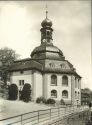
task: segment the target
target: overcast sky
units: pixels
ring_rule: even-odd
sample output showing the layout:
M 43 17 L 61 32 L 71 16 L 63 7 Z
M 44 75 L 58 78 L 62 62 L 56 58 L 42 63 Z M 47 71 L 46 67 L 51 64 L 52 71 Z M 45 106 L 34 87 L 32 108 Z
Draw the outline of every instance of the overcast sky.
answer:
M 63 52 L 66 59 L 70 61 L 74 66 L 77 70 L 78 73 L 83 77 L 82 80 L 82 87 L 88 87 L 92 90 L 91 67 L 91 1 L 87 0 L 88 1 L 81 1 L 77 0 L 75 1 L 51 1 L 53 2 L 45 1 L 23 1 L 19 2 L 15 1 L 8 2 L 4 1 L 0 1 L 0 48 L 7 46 L 8 47 L 14 49 L 17 53 L 21 55 L 21 58 L 25 58 L 30 57 L 30 55 L 33 49 L 41 43 L 40 40 L 41 39 L 40 34 L 41 23 L 44 18 L 45 18 L 45 13 L 46 9 L 45 7 L 47 3 L 49 13 L 48 14 L 48 18 L 52 20 L 54 32 L 53 33 L 53 41 L 54 45 L 60 48 Z

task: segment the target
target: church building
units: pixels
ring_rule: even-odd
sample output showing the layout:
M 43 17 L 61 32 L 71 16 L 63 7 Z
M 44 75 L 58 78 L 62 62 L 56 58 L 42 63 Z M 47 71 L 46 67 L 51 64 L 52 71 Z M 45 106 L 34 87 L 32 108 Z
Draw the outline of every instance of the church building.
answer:
M 30 58 L 18 60 L 14 62 L 14 63 L 9 70 L 10 72 L 10 81 L 11 85 L 13 83 L 17 85 L 19 90 L 20 91 L 21 91 L 25 83 L 29 83 L 31 86 L 32 93 L 31 96 L 32 100 L 34 100 L 34 102 L 37 98 L 42 96 L 43 97 L 47 99 L 50 98 L 52 98 L 59 101 L 62 99 L 64 100 L 66 104 L 79 105 L 80 105 L 81 101 L 81 79 L 80 75 L 78 75 L 75 69 L 71 63 L 67 60 L 65 58 L 62 51 L 57 47 L 53 45 L 53 38 L 52 33 L 53 35 L 52 21 L 49 20 L 47 16 L 47 10 L 46 13 L 46 18 L 42 21 L 41 26 L 41 30 L 40 28 L 41 34 L 41 41 L 40 45 L 33 50 L 30 56 L 32 56 Z

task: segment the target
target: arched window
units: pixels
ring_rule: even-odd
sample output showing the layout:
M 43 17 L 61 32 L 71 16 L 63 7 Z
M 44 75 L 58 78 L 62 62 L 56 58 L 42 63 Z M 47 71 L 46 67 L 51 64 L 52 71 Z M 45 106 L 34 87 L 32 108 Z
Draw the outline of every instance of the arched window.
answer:
M 77 98 L 77 92 L 75 90 L 75 98 Z
M 76 89 L 78 85 L 77 84 L 77 78 L 75 76 L 75 87 Z
M 62 85 L 64 86 L 68 86 L 68 77 L 64 75 L 62 78 Z
M 57 76 L 56 75 L 52 75 L 51 78 L 51 85 L 55 85 L 56 87 L 57 83 Z
M 46 32 L 48 37 L 50 35 L 50 31 L 49 31 Z
M 62 97 L 64 98 L 68 98 L 68 92 L 69 91 L 65 90 L 63 91 L 62 92 Z
M 56 90 L 52 90 L 51 93 L 51 97 L 53 98 L 57 98 L 57 91 Z
M 80 98 L 80 93 L 78 91 L 78 98 Z
M 80 87 L 80 80 L 78 78 L 78 90 Z

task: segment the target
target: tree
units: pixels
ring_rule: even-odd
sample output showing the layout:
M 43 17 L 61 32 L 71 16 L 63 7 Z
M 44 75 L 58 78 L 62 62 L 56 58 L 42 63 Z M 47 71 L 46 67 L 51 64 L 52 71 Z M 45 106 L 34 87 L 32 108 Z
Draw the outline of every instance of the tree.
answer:
M 0 80 L 0 97 L 4 97 L 5 96 L 6 88 L 5 89 L 3 81 Z
M 6 47 L 2 48 L 0 50 L 0 70 L 1 80 L 4 81 L 5 85 L 8 77 L 8 68 L 14 61 L 14 60 L 18 59 L 19 55 L 17 54 L 15 54 L 17 53 L 13 50 L 9 48 Z
M 86 89 L 81 89 L 81 104 L 85 104 L 83 105 L 87 104 L 87 105 L 91 102 L 92 98 L 92 91 L 88 88 L 84 88 Z
M 63 99 L 61 99 L 60 102 L 61 105 L 65 105 L 65 103 Z
M 24 101 L 25 102 L 29 102 L 30 101 L 31 89 L 31 85 L 27 83 L 26 83 L 23 88 L 23 90 L 22 90 L 20 99 Z
M 9 91 L 8 92 L 9 96 L 9 100 L 16 100 L 18 96 L 18 88 L 16 84 L 11 84 L 9 87 Z

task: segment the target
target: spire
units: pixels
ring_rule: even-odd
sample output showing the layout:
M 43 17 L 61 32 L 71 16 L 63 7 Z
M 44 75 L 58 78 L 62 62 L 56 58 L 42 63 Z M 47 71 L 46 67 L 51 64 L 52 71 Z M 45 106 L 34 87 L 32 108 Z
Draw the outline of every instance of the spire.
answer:
M 48 16 L 48 12 L 47 3 L 46 5 L 46 20 Z
M 47 20 L 48 12 L 48 11 L 46 11 L 46 18 Z
M 43 26 L 41 27 L 51 27 L 52 25 L 52 21 L 48 19 L 48 12 L 47 3 L 46 6 L 46 12 L 45 10 L 46 14 L 46 18 L 42 21 L 41 25 Z
M 48 44 L 52 44 L 52 39 L 53 41 L 52 36 L 52 31 L 53 33 L 52 25 L 52 21 L 48 19 L 48 15 L 47 4 L 46 7 L 46 12 L 45 10 L 46 14 L 46 18 L 42 21 L 41 25 L 42 27 L 40 31 L 41 31 L 41 43 L 43 44 L 44 43 Z

